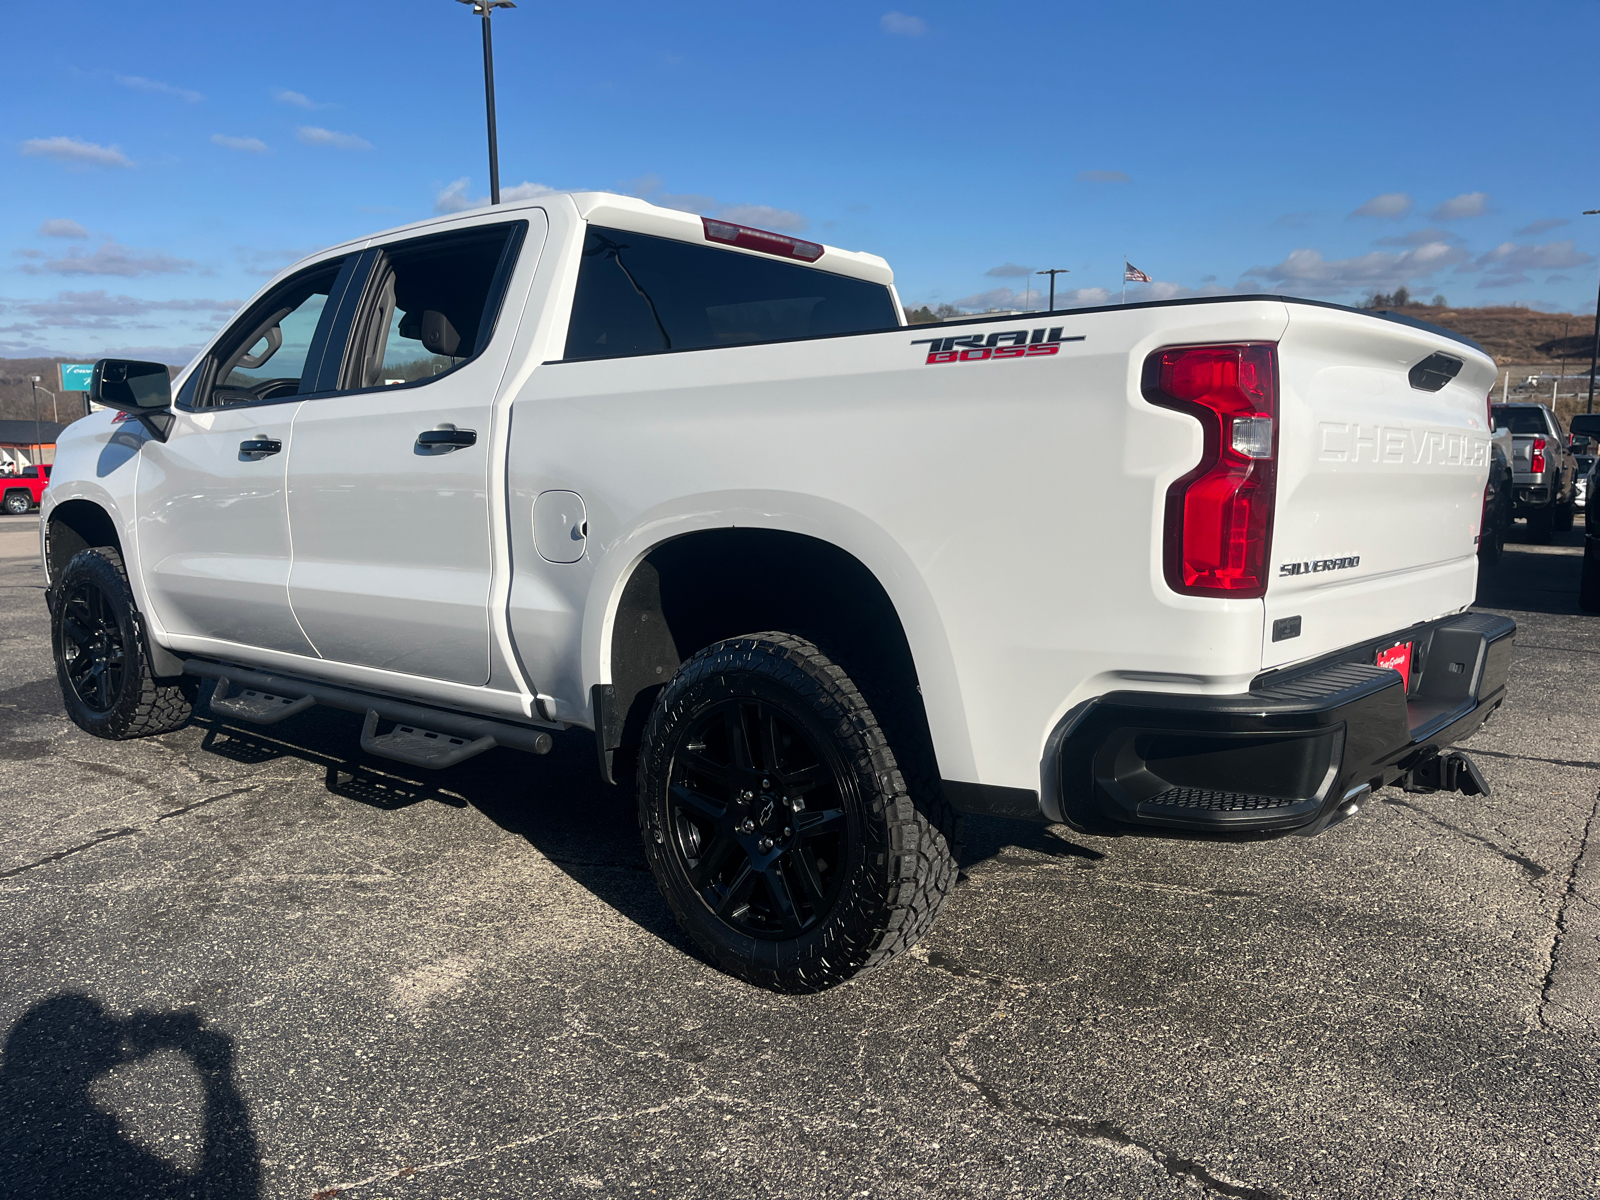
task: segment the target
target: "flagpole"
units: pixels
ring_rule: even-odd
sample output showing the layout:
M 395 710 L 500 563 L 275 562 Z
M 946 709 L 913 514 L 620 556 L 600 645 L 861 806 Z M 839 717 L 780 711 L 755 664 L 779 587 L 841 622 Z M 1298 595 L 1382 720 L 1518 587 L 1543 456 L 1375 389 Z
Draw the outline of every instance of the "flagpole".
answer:
M 1125 254 L 1125 263 L 1124 276 L 1122 286 L 1121 304 L 1125 306 L 1126 297 L 1127 268 L 1128 264 Z

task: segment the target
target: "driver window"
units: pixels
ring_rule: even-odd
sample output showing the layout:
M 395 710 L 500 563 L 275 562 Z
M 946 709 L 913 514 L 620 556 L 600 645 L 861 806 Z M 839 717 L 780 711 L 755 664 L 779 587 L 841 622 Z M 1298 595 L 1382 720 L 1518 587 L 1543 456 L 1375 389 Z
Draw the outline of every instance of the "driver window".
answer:
M 197 407 L 218 407 L 291 397 L 310 390 L 310 381 L 301 387 L 307 359 L 342 261 L 336 260 L 290 283 L 256 307 L 219 349 L 217 373 L 209 397 Z

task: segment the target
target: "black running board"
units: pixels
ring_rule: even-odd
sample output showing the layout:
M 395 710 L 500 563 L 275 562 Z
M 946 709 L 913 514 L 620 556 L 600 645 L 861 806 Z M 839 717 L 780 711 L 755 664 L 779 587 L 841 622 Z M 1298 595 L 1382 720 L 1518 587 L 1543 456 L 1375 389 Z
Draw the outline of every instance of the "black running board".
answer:
M 470 740 L 398 723 L 390 733 L 377 735 L 376 730 L 380 717 L 378 711 L 368 708 L 360 738 L 361 748 L 367 753 L 427 769 L 445 769 L 494 747 L 498 744 L 493 734 Z
M 318 704 L 364 714 L 367 718 L 362 737 L 362 748 L 386 758 L 429 769 L 442 769 L 497 745 L 536 754 L 547 754 L 554 744 L 550 730 L 560 725 L 537 727 L 426 707 L 378 695 L 191 658 L 182 662 L 185 673 L 215 680 L 222 699 L 212 698 L 211 707 L 220 717 L 270 725 Z M 400 729 L 376 736 L 377 720 L 394 721 Z M 234 684 L 243 689 L 238 696 L 228 697 L 225 692 Z
M 257 689 L 243 688 L 237 696 L 227 696 L 233 682 L 227 675 L 218 675 L 209 705 L 214 713 L 232 719 L 265 725 L 275 724 L 313 706 L 317 702 L 313 696 L 303 694 L 296 697 L 283 696 Z

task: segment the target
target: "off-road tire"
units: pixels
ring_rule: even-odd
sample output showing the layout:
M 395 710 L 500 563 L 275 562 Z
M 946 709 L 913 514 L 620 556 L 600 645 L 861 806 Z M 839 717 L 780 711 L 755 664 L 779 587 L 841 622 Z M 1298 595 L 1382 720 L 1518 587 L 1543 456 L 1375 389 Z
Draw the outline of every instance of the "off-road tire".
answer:
M 850 675 L 812 642 L 788 632 L 762 632 L 720 641 L 689 658 L 658 696 L 645 729 L 638 761 L 639 821 L 647 857 L 660 890 L 681 926 L 720 969 L 761 987 L 788 993 L 816 992 L 838 984 L 911 948 L 928 930 L 955 885 L 960 851 L 960 818 L 933 787 L 912 784 L 879 719 Z M 692 754 L 691 736 L 716 710 L 744 704 L 767 705 L 795 728 L 821 737 L 819 757 L 834 763 L 834 790 L 848 834 L 831 907 L 813 906 L 812 923 L 793 937 L 786 930 L 755 937 L 718 915 L 694 883 L 678 832 L 683 811 L 668 797 L 679 755 Z M 904 766 L 919 756 L 917 746 L 908 746 Z
M 1600 540 L 1586 537 L 1579 595 L 1579 607 L 1585 612 L 1600 612 Z
M 1504 536 L 1503 530 L 1496 524 L 1481 533 L 1478 555 L 1481 569 L 1493 569 L 1499 564 L 1502 555 Z
M 1543 542 L 1550 537 L 1555 527 L 1554 510 L 1550 507 L 1529 511 L 1527 518 L 1527 528 L 1530 539 L 1535 542 Z
M 178 730 L 190 719 L 199 681 L 186 677 L 158 679 L 151 668 L 143 621 L 134 601 L 120 553 L 109 546 L 82 550 L 70 560 L 52 589 L 51 622 L 52 648 L 65 708 L 76 725 L 94 736 L 120 741 Z M 103 641 L 114 644 L 112 656 L 118 665 L 103 695 L 86 699 L 72 674 L 80 655 L 85 653 L 79 601 L 95 592 L 103 599 L 94 602 L 101 618 Z
M 1567 503 L 1555 506 L 1552 511 L 1551 519 L 1553 532 L 1568 532 L 1573 529 L 1576 512 L 1574 501 L 1569 500 Z
M 11 491 L 5 495 L 3 502 L 0 502 L 0 506 L 7 515 L 24 515 L 31 509 L 31 497 L 27 491 Z

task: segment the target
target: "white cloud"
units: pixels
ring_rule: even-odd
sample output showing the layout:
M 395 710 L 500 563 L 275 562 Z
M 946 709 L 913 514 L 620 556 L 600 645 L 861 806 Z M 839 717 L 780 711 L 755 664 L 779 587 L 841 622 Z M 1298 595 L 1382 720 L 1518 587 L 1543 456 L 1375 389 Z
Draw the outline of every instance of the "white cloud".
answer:
M 1572 223 L 1566 218 L 1549 218 L 1536 221 L 1513 232 L 1518 236 L 1535 236 Z
M 190 299 L 151 301 L 124 295 L 111 295 L 102 289 L 81 292 L 61 291 L 51 300 L 12 302 L 10 310 L 30 317 L 42 326 L 63 327 L 108 327 L 105 323 L 116 318 L 127 318 L 159 312 L 197 312 L 223 318 L 237 310 L 243 302 L 236 300 Z
M 318 104 L 302 93 L 286 89 L 273 89 L 271 94 L 276 101 L 280 103 L 309 110 L 326 106 Z
M 737 204 L 722 206 L 714 214 L 735 223 L 753 226 L 777 232 L 796 233 L 803 232 L 809 225 L 808 219 L 802 215 L 791 211 L 764 205 Z
M 1520 245 L 1510 242 L 1503 243 L 1479 257 L 1477 266 L 1503 271 L 1540 270 L 1560 270 L 1584 265 L 1594 260 L 1590 255 L 1577 251 L 1572 240 L 1535 245 Z
M 134 165 L 115 145 L 105 146 L 63 136 L 31 139 L 22 142 L 21 154 L 47 158 L 70 165 L 84 165 L 130 167 Z
M 88 231 L 79 223 L 70 219 L 58 218 L 44 221 L 37 231 L 39 235 L 49 237 L 77 239 L 89 237 Z
M 266 144 L 257 138 L 232 136 L 221 134 L 213 134 L 210 140 L 216 145 L 233 150 L 259 154 L 267 152 L 269 148 Z
M 297 139 L 304 144 L 350 150 L 368 150 L 373 149 L 372 143 L 356 135 L 335 131 L 313 126 L 302 126 L 297 129 Z
M 1413 202 L 1409 194 L 1402 192 L 1379 194 L 1351 212 L 1349 217 L 1367 217 L 1379 219 L 1396 219 L 1403 216 L 1411 210 Z
M 657 205 L 682 211 L 719 217 L 737 223 L 775 231 L 798 233 L 808 228 L 809 220 L 803 214 L 770 206 L 739 203 L 722 203 L 711 196 L 699 194 L 675 194 L 664 191 L 664 182 L 659 175 L 649 174 L 619 184 L 625 192 Z
M 1377 239 L 1373 244 L 1383 246 L 1420 246 L 1435 242 L 1450 244 L 1460 244 L 1463 240 L 1458 235 L 1436 227 L 1430 227 L 1402 235 L 1391 236 Z
M 436 213 L 452 213 L 490 206 L 489 196 L 475 197 L 469 196 L 470 177 L 461 177 L 436 193 L 434 208 Z M 526 201 L 548 195 L 556 194 L 556 190 L 542 184 L 525 181 L 501 190 L 501 200 L 505 203 Z
M 1398 253 L 1374 252 L 1342 260 L 1325 260 L 1319 251 L 1307 248 L 1297 249 L 1276 266 L 1255 266 L 1244 274 L 1269 280 L 1297 294 L 1313 296 L 1330 295 L 1353 290 L 1391 289 L 1428 276 L 1445 267 L 1465 262 L 1471 257 L 1465 249 L 1434 242 Z
M 994 267 L 985 272 L 986 276 L 1001 278 L 1019 278 L 1031 274 L 1031 268 L 1013 263 L 1009 261 L 1001 265 Z
M 1090 288 L 1079 288 L 1063 293 L 1058 292 L 1056 299 L 1058 307 L 1066 308 L 1099 306 L 1109 303 L 1111 299 L 1111 293 L 1107 288 L 1094 287 Z
M 922 37 L 928 32 L 928 26 L 922 18 L 896 11 L 891 11 L 880 17 L 880 29 L 887 34 L 908 37 Z
M 1474 192 L 1460 195 L 1446 201 L 1432 209 L 1429 214 L 1431 219 L 1441 221 L 1460 220 L 1484 215 L 1488 210 L 1489 194 L 1482 192 Z
M 1085 170 L 1077 173 L 1075 179 L 1080 182 L 1101 183 L 1126 183 L 1131 182 L 1130 178 L 1125 172 L 1113 170 Z
M 184 273 L 193 268 L 195 263 L 158 252 L 141 252 L 107 241 L 88 255 L 75 249 L 63 257 L 46 261 L 41 265 L 25 264 L 20 269 L 27 274 L 51 273 L 135 277 L 149 274 Z
M 114 79 L 118 84 L 131 89 L 174 96 L 187 102 L 198 103 L 205 97 L 199 92 L 159 81 L 137 76 L 115 75 Z

